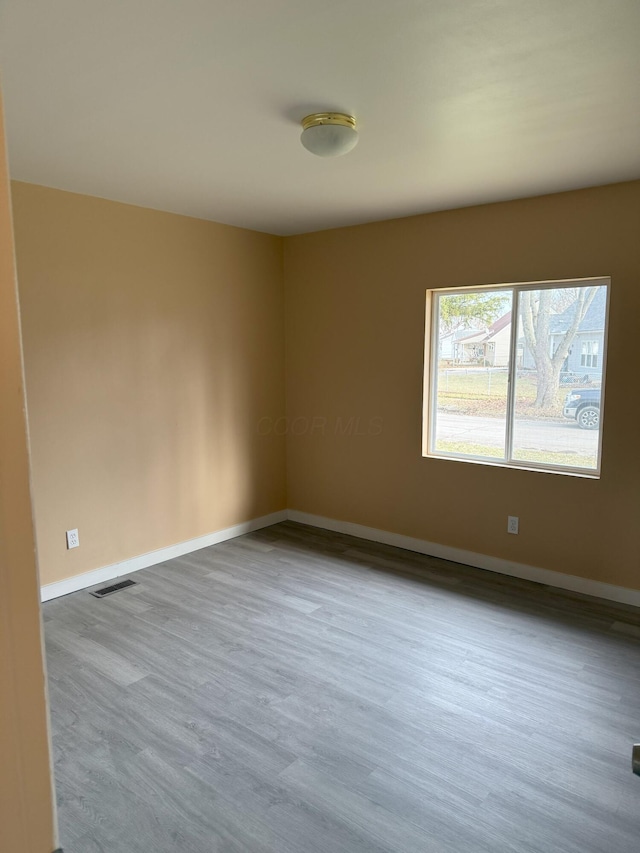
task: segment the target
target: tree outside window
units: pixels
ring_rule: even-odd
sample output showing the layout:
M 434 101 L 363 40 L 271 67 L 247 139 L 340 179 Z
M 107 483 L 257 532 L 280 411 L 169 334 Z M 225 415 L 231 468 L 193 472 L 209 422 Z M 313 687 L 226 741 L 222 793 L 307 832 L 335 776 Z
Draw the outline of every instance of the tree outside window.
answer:
M 429 290 L 430 320 L 426 346 L 424 455 L 598 476 L 603 396 L 603 376 L 609 279 L 591 279 L 490 287 Z

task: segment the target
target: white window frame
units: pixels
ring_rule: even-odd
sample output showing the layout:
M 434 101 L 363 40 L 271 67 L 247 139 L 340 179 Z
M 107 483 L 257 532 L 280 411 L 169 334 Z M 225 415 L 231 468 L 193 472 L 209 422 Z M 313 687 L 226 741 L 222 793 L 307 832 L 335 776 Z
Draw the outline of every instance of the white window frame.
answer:
M 605 382 L 607 355 L 609 310 L 611 283 L 610 277 L 592 277 L 586 278 L 490 285 L 432 288 L 427 290 L 426 299 L 424 365 L 422 457 L 485 465 L 596 479 L 600 478 L 601 468 L 603 425 L 603 416 L 605 404 Z M 605 319 L 602 350 L 600 424 L 598 435 L 597 468 L 584 468 L 556 465 L 513 459 L 513 431 L 516 383 L 513 379 L 513 370 L 517 368 L 517 335 L 519 312 L 519 294 L 524 291 L 532 290 L 568 288 L 581 286 L 602 286 L 606 287 Z M 504 459 L 447 452 L 435 449 L 436 406 L 438 394 L 438 299 L 439 295 L 500 291 L 512 294 L 512 316 L 510 336 L 507 393 L 505 451 Z

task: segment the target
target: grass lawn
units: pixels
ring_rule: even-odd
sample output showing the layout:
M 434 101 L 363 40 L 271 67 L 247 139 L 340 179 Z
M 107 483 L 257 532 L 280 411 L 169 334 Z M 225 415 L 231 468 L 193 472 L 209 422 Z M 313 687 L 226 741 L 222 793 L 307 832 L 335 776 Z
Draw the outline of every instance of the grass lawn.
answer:
M 586 455 L 565 451 L 520 450 L 517 457 L 514 457 L 515 461 L 527 462 L 528 461 L 566 467 L 596 468 L 596 454 Z M 504 460 L 503 452 L 501 448 L 471 442 L 455 441 L 440 441 L 436 442 L 436 452 L 453 453 L 457 455 L 483 456 L 499 460 Z
M 503 416 L 506 412 L 507 388 L 507 371 L 477 370 L 468 370 L 461 368 L 439 369 L 438 378 L 438 410 L 459 414 L 482 416 Z M 567 389 L 563 388 L 557 391 L 554 405 L 546 409 L 538 409 L 534 407 L 537 388 L 534 376 L 527 376 L 516 379 L 516 415 L 521 418 L 563 421 L 562 406 Z

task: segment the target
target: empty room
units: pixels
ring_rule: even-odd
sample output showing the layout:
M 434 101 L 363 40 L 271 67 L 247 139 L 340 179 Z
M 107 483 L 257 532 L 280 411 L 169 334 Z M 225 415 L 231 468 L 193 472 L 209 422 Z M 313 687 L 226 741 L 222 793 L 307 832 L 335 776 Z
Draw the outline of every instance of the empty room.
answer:
M 637 853 L 640 848 L 640 353 L 640 4 L 634 0 L 343 0 L 60 2 L 5 0 L 0 7 L 0 237 L 0 852 L 26 853 Z

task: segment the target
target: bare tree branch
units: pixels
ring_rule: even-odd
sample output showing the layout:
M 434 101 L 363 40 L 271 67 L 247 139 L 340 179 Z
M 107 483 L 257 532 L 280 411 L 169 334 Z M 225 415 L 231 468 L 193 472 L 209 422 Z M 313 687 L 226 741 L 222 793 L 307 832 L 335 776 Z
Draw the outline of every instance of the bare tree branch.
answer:
M 520 314 L 526 344 L 534 360 L 537 372 L 537 384 L 536 407 L 543 408 L 553 405 L 559 382 L 560 373 L 570 348 L 595 297 L 598 287 L 588 287 L 545 289 L 538 291 L 523 291 L 520 296 Z M 555 352 L 551 352 L 551 318 L 559 307 L 561 313 L 568 312 L 574 304 L 575 310 L 568 328 L 563 334 L 560 342 Z
M 597 290 L 596 286 L 585 289 L 580 289 L 576 299 L 576 311 L 571 325 L 565 334 L 554 355 L 552 361 L 553 367 L 560 370 L 563 363 L 568 354 L 570 347 L 589 308 L 595 297 Z

